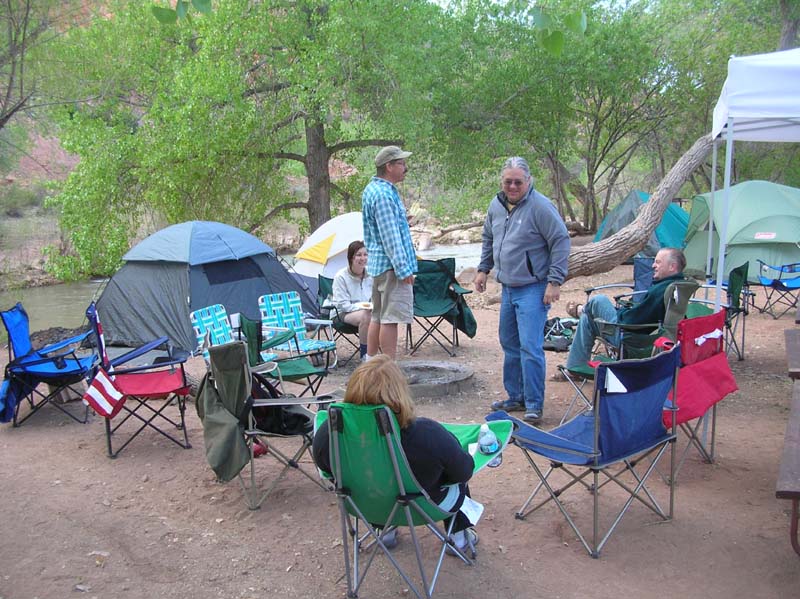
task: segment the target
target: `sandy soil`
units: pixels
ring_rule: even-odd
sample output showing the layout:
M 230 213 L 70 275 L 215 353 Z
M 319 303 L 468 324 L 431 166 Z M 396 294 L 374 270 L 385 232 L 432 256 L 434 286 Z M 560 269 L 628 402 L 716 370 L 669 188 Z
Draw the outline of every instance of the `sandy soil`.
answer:
M 154 433 L 143 434 L 114 461 L 105 456 L 103 421 L 95 416 L 84 426 L 67 420 L 54 409 L 46 409 L 19 428 L 0 427 L 0 500 L 4 506 L 0 555 L 0 599 L 59 598 L 83 595 L 96 598 L 343 597 L 343 564 L 335 498 L 297 474 L 288 476 L 258 512 L 247 510 L 238 483 L 218 484 L 204 458 L 202 429 L 191 404 L 187 422 L 193 449 L 182 450 Z M 474 496 L 487 507 L 478 529 L 481 536 L 478 561 L 471 569 L 448 558 L 435 592 L 439 597 L 707 597 L 792 598 L 800 587 L 800 561 L 789 545 L 789 503 L 775 500 L 774 489 L 790 397 L 782 330 L 794 325 L 787 315 L 780 322 L 756 313 L 748 317 L 747 360 L 731 364 L 741 389 L 719 405 L 716 464 L 708 465 L 692 453 L 680 474 L 674 522 L 653 525 L 652 513 L 634 505 L 597 561 L 588 557 L 554 506 L 548 506 L 521 522 L 513 517 L 533 484 L 526 462 L 517 448 L 508 450 L 501 469 L 482 471 L 471 484 Z M 419 413 L 446 421 L 481 422 L 491 401 L 501 397 L 501 353 L 497 340 L 497 304 L 477 308 L 478 337 L 464 340 L 456 360 L 475 369 L 473 390 L 419 402 Z M 381 559 L 362 591 L 361 597 L 409 597 L 403 581 Z M 571 396 L 567 383 L 549 382 L 544 427 L 554 426 Z M 566 300 L 582 298 L 587 279 L 569 281 L 552 315 L 565 315 Z M 578 491 L 569 501 L 585 525 L 590 515 L 588 497 Z M 324 389 L 341 388 L 352 368 L 342 369 L 328 378 Z M 629 266 L 591 279 L 599 283 L 629 278 Z M 443 360 L 447 357 L 433 345 L 414 358 Z M 266 478 L 277 469 L 271 459 L 259 458 L 257 467 Z M 403 561 L 411 558 L 406 532 L 396 552 Z M 548 353 L 548 374 L 566 355 Z M 656 480 L 654 490 L 664 492 L 664 484 Z

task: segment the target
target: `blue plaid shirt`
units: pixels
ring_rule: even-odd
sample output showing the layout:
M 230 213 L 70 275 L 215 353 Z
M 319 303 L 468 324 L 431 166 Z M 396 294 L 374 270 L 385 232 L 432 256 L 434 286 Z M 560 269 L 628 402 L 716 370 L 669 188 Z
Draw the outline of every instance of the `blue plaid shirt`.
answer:
M 405 209 L 397 189 L 391 182 L 373 176 L 362 194 L 362 212 L 364 241 L 368 254 L 367 273 L 374 277 L 390 269 L 394 269 L 396 278 L 403 279 L 417 272 L 417 263 Z

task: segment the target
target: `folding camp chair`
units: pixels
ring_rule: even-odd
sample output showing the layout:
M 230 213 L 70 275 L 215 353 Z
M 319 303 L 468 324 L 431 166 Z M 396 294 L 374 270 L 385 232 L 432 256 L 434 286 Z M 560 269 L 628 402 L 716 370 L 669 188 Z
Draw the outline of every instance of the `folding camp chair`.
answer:
M 306 318 L 303 313 L 301 299 L 296 291 L 259 296 L 258 303 L 261 316 L 262 336 L 266 343 L 281 330 L 289 329 L 295 331 L 295 336 L 288 341 L 271 346 L 276 350 L 289 352 L 293 356 L 309 356 L 315 359 L 324 355 L 326 368 L 335 368 L 337 361 L 336 344 L 333 339 L 332 324 L 331 320 Z M 323 331 L 327 338 L 319 338 Z M 330 362 L 333 355 L 333 363 Z
M 185 423 L 186 399 L 190 393 L 191 386 L 186 379 L 184 364 L 191 355 L 187 352 L 173 348 L 166 337 L 159 338 L 113 359 L 108 358 L 96 304 L 92 302 L 85 313 L 95 334 L 101 363 L 84 396 L 84 401 L 105 419 L 106 444 L 108 456 L 113 459 L 140 434 L 147 429 L 152 429 L 182 448 L 191 449 Z M 169 413 L 174 404 L 179 412 L 177 418 Z M 173 435 L 172 428 L 181 431 L 181 435 Z M 115 437 L 120 441 L 115 449 L 113 442 Z M 166 348 L 163 352 L 157 353 L 158 348 Z
M 600 362 L 611 362 L 627 358 L 645 358 L 654 354 L 654 343 L 660 336 L 675 341 L 677 334 L 678 324 L 685 318 L 691 297 L 699 287 L 698 283 L 691 281 L 677 281 L 667 286 L 664 296 L 665 314 L 663 322 L 637 325 L 607 322 L 596 318 L 600 334 L 597 340 L 600 349 L 605 351 L 605 355 L 596 355 L 593 359 Z M 563 423 L 577 413 L 591 408 L 591 401 L 582 390 L 586 384 L 595 378 L 595 366 L 588 364 L 570 368 L 558 364 L 557 369 L 562 373 L 569 384 L 573 387 L 575 394 L 560 422 Z M 631 294 L 614 296 L 618 303 Z
M 442 509 L 433 502 L 414 477 L 403 450 L 396 418 L 388 407 L 334 403 L 329 408 L 329 451 L 341 521 L 344 557 L 349 597 L 356 597 L 374 559 L 380 548 L 418 599 L 431 596 L 448 546 L 467 565 L 473 561 L 455 546 L 451 537 L 456 513 Z M 388 550 L 382 541 L 380 530 L 399 526 L 408 526 L 413 545 L 422 588 L 416 585 L 400 563 L 400 558 Z M 416 526 L 425 526 L 438 542 L 437 559 L 432 575 L 425 568 Z M 477 441 L 479 425 L 443 425 L 457 436 L 463 448 Z M 508 423 L 493 423 L 492 428 L 504 449 L 512 432 Z M 482 468 L 496 456 L 475 453 L 475 471 Z M 361 569 L 361 554 L 363 549 L 366 561 Z M 362 525 L 365 529 L 362 535 L 359 529 Z M 448 519 L 449 524 L 438 524 Z
M 0 312 L 0 316 L 8 334 L 9 361 L 5 368 L 4 382 L 0 394 L 0 422 L 12 421 L 16 428 L 47 404 L 52 405 L 77 422 L 86 423 L 89 409 L 83 409 L 83 415 L 77 415 L 58 400 L 67 392 L 77 399 L 83 394 L 83 381 L 91 377 L 98 362 L 97 353 L 79 355 L 77 347 L 92 331 L 86 332 L 36 350 L 31 344 L 28 316 L 22 305 L 18 302 L 13 308 Z M 30 409 L 27 415 L 19 419 L 20 406 L 26 402 Z M 43 382 L 48 388 L 46 393 L 38 388 Z
M 261 321 L 253 321 L 239 313 L 239 329 L 235 333 L 225 307 L 218 304 L 190 312 L 190 317 L 198 346 L 197 351 L 202 351 L 207 365 L 209 364 L 209 347 L 231 342 L 236 339 L 247 341 L 249 362 L 254 370 L 259 371 L 262 364 L 278 362 L 278 368 L 271 368 L 263 374 L 277 380 L 282 390 L 284 381 L 303 385 L 301 396 L 308 392 L 315 394 L 327 372 L 326 368 L 315 367 L 305 358 L 286 358 L 287 352 L 273 351 L 274 347 L 285 343 L 295 337 L 295 331 L 286 328 L 273 330 L 273 335 L 265 341 L 262 335 Z
M 738 360 L 744 360 L 745 351 L 746 318 L 749 313 L 750 297 L 753 295 L 749 288 L 748 277 L 749 262 L 746 262 L 730 271 L 727 284 L 723 284 L 726 294 L 727 302 L 720 304 L 725 310 L 725 344 L 727 353 L 735 352 Z M 687 319 L 712 313 L 711 307 L 716 303 L 710 299 L 692 298 L 687 313 Z M 701 285 L 702 289 L 710 289 L 715 288 L 713 284 Z M 736 339 L 740 330 L 741 334 L 740 339 Z
M 717 402 L 738 389 L 723 349 L 723 341 L 726 318 L 724 310 L 713 314 L 683 320 L 678 324 L 677 340 L 680 345 L 681 366 L 677 381 L 676 423 L 688 439 L 672 476 L 676 479 L 689 451 L 694 446 L 706 463 L 714 463 Z M 664 425 L 669 426 L 672 415 L 668 410 L 664 412 Z
M 761 285 L 765 287 L 766 295 L 765 305 L 759 310 L 763 313 L 768 313 L 776 320 L 792 309 L 797 307 L 800 294 L 800 263 L 789 264 L 777 266 L 769 265 L 758 259 L 760 265 L 759 280 Z
M 333 401 L 333 397 L 303 398 L 281 397 L 273 386 L 262 376 L 251 371 L 248 362 L 248 349 L 244 342 L 234 341 L 209 348 L 210 370 L 201 382 L 198 393 L 197 410 L 204 429 L 206 456 L 210 465 L 221 482 L 227 482 L 238 476 L 248 507 L 252 510 L 258 509 L 266 498 L 290 470 L 298 471 L 324 490 L 331 490 L 316 474 L 303 468 L 301 461 L 312 444 L 313 413 L 308 410 L 309 405 L 323 406 Z M 264 489 L 257 479 L 255 455 L 257 444 L 266 449 L 266 456 L 271 456 L 282 465 L 282 469 Z M 297 439 L 300 444 L 290 455 L 284 452 L 277 439 Z M 240 472 L 249 464 L 249 484 Z
M 334 332 L 334 340 L 337 341 L 343 340 L 346 345 L 348 354 L 346 359 L 341 363 L 345 365 L 351 361 L 355 356 L 359 355 L 360 346 L 359 333 L 358 327 L 344 321 L 331 301 L 333 290 L 333 280 L 320 274 L 318 277 L 318 300 L 322 317 L 332 320 Z
M 476 334 L 477 324 L 464 296 L 472 291 L 460 286 L 455 277 L 455 258 L 447 258 L 439 260 L 418 260 L 418 269 L 414 283 L 414 320 L 423 330 L 423 335 L 415 342 L 412 336 L 412 324 L 407 324 L 406 347 L 412 356 L 427 339 L 433 339 L 450 357 L 455 356 L 455 349 L 459 344 L 458 334 L 460 329 L 471 338 Z
M 635 499 L 664 520 L 672 520 L 674 504 L 675 423 L 665 430 L 662 413 L 670 391 L 674 392 L 680 353 L 675 349 L 644 360 L 625 360 L 608 364 L 600 364 L 597 369 L 591 410 L 582 414 L 548 432 L 536 428 L 503 412 L 495 412 L 487 416 L 487 420 L 507 419 L 513 421 L 515 426 L 512 442 L 519 447 L 537 476 L 538 482 L 530 495 L 515 515 L 519 520 L 553 500 L 589 554 L 596 559 Z M 582 533 L 561 494 L 576 485 L 592 494 L 592 531 L 590 539 Z M 626 495 L 625 501 L 601 537 L 600 506 L 600 490 L 613 481 Z M 668 510 L 662 508 L 647 482 L 669 447 L 670 467 Z M 566 482 L 558 487 L 550 476 L 557 472 L 565 474 Z M 544 473 L 533 457 L 542 457 L 549 460 L 549 467 Z M 543 489 L 547 497 L 531 507 L 535 498 Z M 603 493 L 603 497 L 609 500 L 618 499 L 613 492 Z

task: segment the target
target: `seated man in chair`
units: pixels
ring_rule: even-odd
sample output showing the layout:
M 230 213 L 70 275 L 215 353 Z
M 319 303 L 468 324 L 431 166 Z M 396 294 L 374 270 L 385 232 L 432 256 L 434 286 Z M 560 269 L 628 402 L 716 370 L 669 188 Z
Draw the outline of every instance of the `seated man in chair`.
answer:
M 595 338 L 600 334 L 596 319 L 612 323 L 631 324 L 661 323 L 665 316 L 664 295 L 668 286 L 673 282 L 686 280 L 682 272 L 687 262 L 682 250 L 675 248 L 663 248 L 657 254 L 653 263 L 654 272 L 652 286 L 647 290 L 639 303 L 627 307 L 616 308 L 610 299 L 603 295 L 594 296 L 584 305 L 578 305 L 576 316 L 580 318 L 566 362 L 566 369 L 584 366 L 590 360 Z

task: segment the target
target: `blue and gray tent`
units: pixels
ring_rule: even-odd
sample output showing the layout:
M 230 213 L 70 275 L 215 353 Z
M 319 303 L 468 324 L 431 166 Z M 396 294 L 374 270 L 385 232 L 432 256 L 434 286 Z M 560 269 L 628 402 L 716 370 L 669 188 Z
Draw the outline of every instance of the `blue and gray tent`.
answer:
M 197 344 L 188 315 L 191 311 L 215 304 L 222 304 L 229 314 L 240 313 L 251 319 L 260 320 L 258 299 L 261 295 L 295 290 L 300 294 L 304 312 L 316 313 L 316 299 L 284 266 L 272 248 L 253 236 L 235 227 L 217 222 L 191 221 L 167 227 L 146 238 L 123 256 L 124 264 L 109 282 L 98 301 L 98 309 L 102 316 L 106 342 L 114 345 L 137 346 L 156 337 L 167 336 L 176 347 L 192 352 Z

